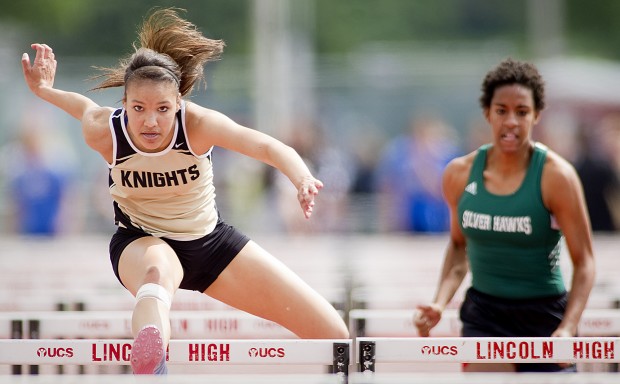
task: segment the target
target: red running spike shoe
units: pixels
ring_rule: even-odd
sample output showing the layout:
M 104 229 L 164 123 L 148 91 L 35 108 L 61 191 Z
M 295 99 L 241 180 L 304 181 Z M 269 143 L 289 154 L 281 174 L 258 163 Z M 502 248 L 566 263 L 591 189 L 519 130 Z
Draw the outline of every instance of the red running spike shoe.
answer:
M 131 354 L 131 364 L 134 374 L 148 374 L 165 373 L 165 353 L 163 343 L 160 332 L 155 326 L 151 325 L 144 327 L 138 334 L 133 343 Z

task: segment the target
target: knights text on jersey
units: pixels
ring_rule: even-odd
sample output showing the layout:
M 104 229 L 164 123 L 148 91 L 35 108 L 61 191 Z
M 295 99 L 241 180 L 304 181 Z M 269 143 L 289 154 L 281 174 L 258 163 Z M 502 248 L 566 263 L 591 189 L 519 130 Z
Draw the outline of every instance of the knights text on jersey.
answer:
M 173 139 L 167 148 L 157 153 L 146 153 L 139 150 L 132 142 L 127 132 L 125 110 L 121 108 L 114 111 L 110 118 L 110 127 L 114 143 L 114 160 L 110 166 L 109 188 L 115 207 L 115 219 L 118 226 L 135 227 L 155 236 L 182 240 L 199 238 L 211 232 L 217 223 L 218 214 L 215 204 L 215 193 L 213 183 L 213 173 L 210 150 L 207 154 L 198 155 L 193 152 L 188 142 L 185 124 L 185 103 L 183 102 L 177 115 Z

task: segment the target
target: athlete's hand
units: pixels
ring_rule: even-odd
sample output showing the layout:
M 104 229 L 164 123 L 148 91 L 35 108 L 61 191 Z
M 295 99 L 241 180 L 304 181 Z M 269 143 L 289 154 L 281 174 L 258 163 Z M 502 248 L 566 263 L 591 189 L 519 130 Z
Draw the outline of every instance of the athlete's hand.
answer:
M 418 305 L 417 310 L 414 316 L 414 324 L 418 330 L 419 336 L 424 337 L 428 337 L 431 329 L 437 325 L 441 319 L 442 315 L 442 310 L 439 305 L 435 304 L 431 304 L 427 305 Z
M 315 196 L 318 196 L 319 190 L 323 188 L 323 183 L 319 180 L 311 176 L 306 176 L 302 181 L 299 187 L 297 195 L 298 200 L 304 213 L 304 216 L 308 219 L 312 214 L 315 203 Z
M 33 93 L 38 94 L 39 89 L 48 87 L 52 89 L 54 81 L 57 65 L 52 48 L 45 44 L 37 44 L 35 43 L 30 46 L 37 51 L 34 61 L 31 65 L 28 53 L 23 53 L 21 61 L 25 80 L 28 86 Z
M 557 328 L 552 334 L 551 337 L 575 337 L 575 333 L 570 330 L 569 329 L 560 327 L 561 328 Z M 563 368 L 567 368 L 573 365 L 573 363 L 569 363 L 562 362 L 557 364 L 559 365 Z

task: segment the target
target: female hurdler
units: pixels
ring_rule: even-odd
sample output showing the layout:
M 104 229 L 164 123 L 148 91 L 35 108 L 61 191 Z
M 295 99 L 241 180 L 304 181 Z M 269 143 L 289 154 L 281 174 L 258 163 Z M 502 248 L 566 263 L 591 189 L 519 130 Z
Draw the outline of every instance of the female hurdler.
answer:
M 110 169 L 109 188 L 114 201 L 115 220 L 118 227 L 110 242 L 110 257 L 117 279 L 137 298 L 132 318 L 134 338 L 131 363 L 135 374 L 166 373 L 165 353 L 170 337 L 169 313 L 173 295 L 178 288 L 202 292 L 231 306 L 280 324 L 302 338 L 348 338 L 348 331 L 340 315 L 327 301 L 271 255 L 233 227 L 223 221 L 216 208 L 211 153 L 214 146 L 225 148 L 257 159 L 276 168 L 288 177 L 297 190 L 297 196 L 306 219 L 312 215 L 315 198 L 322 186 L 293 149 L 268 135 L 239 125 L 223 114 L 183 99 L 203 77 L 203 64 L 218 58 L 224 47 L 224 42 L 206 38 L 190 23 L 180 17 L 174 8 L 154 11 L 145 21 L 139 34 L 140 43 L 134 54 L 120 61 L 119 67 L 104 69 L 103 82 L 95 88 L 124 87 L 122 108 L 103 107 L 81 94 L 60 90 L 53 87 L 57 63 L 52 49 L 44 44 L 33 44 L 36 54 L 33 64 L 26 52 L 21 58 L 26 84 L 36 96 L 62 109 L 80 121 L 85 142 L 104 158 Z

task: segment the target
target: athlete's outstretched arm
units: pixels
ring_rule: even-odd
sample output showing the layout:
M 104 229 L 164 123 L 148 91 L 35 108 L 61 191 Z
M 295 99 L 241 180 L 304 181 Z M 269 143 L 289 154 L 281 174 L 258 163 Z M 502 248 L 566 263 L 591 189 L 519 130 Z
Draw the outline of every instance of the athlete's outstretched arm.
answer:
M 99 107 L 97 103 L 85 96 L 77 93 L 60 90 L 53 88 L 57 65 L 54 54 L 51 48 L 44 44 L 31 44 L 32 48 L 36 50 L 36 57 L 31 65 L 28 53 L 23 53 L 21 61 L 25 80 L 29 88 L 35 95 L 67 112 L 82 123 L 82 132 L 86 143 L 93 149 L 101 154 L 108 162 L 112 162 L 112 138 L 107 122 L 111 109 L 106 107 Z
M 189 138 L 194 149 L 202 153 L 212 146 L 216 146 L 237 152 L 256 159 L 276 168 L 288 177 L 298 191 L 297 197 L 305 217 L 309 218 L 312 214 L 315 202 L 315 198 L 323 187 L 323 183 L 314 177 L 304 161 L 293 148 L 266 134 L 240 125 L 225 115 L 216 111 L 204 108 L 192 103 L 188 103 L 186 115 Z
M 99 107 L 94 101 L 83 95 L 72 92 L 68 92 L 53 88 L 57 65 L 52 48 L 45 44 L 39 44 L 35 43 L 30 46 L 37 51 L 32 65 L 28 53 L 23 53 L 21 61 L 25 80 L 29 88 L 35 95 L 48 102 L 62 109 L 78 120 L 82 121 L 85 113 L 91 107 Z

